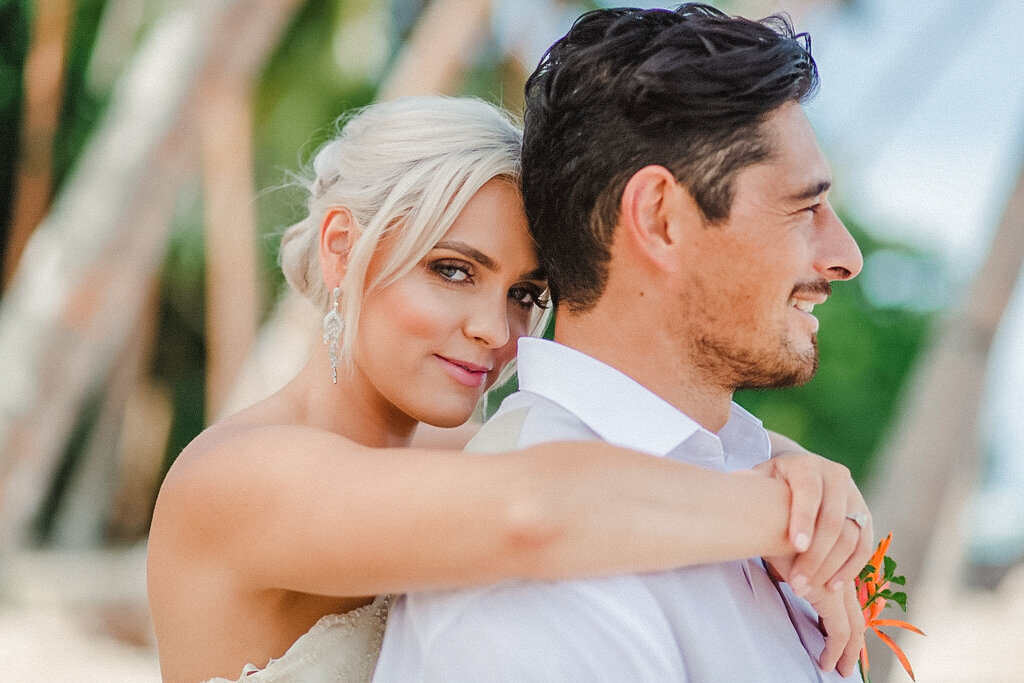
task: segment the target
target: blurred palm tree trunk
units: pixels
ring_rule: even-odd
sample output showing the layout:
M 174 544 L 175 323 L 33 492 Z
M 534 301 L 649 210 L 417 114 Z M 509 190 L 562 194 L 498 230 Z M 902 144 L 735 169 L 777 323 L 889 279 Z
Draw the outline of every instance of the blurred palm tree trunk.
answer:
M 249 82 L 235 79 L 222 78 L 208 81 L 203 92 L 201 137 L 205 222 L 206 294 L 206 416 L 209 423 L 223 410 L 232 387 L 254 342 L 259 322 L 260 283 L 257 270 L 259 257 L 256 248 L 256 223 L 253 204 L 255 194 L 252 181 L 251 124 Z
M 458 90 L 467 66 L 467 59 L 475 54 L 481 40 L 488 34 L 491 0 L 434 0 L 428 3 L 413 32 L 399 54 L 396 64 L 378 91 L 378 100 L 388 100 L 407 95 L 452 94 Z
M 203 82 L 249 82 L 258 72 L 300 0 L 198 0 L 175 6 L 157 23 L 114 91 L 106 113 L 51 210 L 27 244 L 20 266 L 0 306 L 0 457 L 0 550 L 24 539 L 30 523 L 38 511 L 84 401 L 105 381 L 132 335 L 162 261 L 169 223 L 181 183 L 198 165 L 197 127 L 202 125 L 200 104 Z
M 958 513 L 978 478 L 981 463 L 979 437 L 976 430 L 987 361 L 992 342 L 1024 265 L 1024 174 L 1022 170 L 994 236 L 987 255 L 962 305 L 943 322 L 934 335 L 934 343 L 922 356 L 900 403 L 904 408 L 878 458 L 879 469 L 871 481 L 868 499 L 879 534 L 894 530 L 893 554 L 911 587 L 918 584 L 929 575 L 928 562 L 935 535 L 949 515 Z M 893 661 L 888 650 L 869 637 L 873 679 L 884 681 Z
M 112 513 L 121 467 L 117 449 L 128 403 L 147 374 L 157 323 L 157 284 L 155 279 L 148 284 L 147 297 L 139 317 L 134 324 L 134 334 L 129 337 L 103 387 L 96 421 L 88 436 L 84 447 L 59 496 L 60 504 L 54 515 L 50 537 L 54 546 L 66 549 L 89 549 L 101 545 Z
M 28 239 L 45 215 L 50 203 L 53 182 L 52 169 L 53 140 L 58 126 L 63 88 L 66 47 L 70 26 L 71 3 L 67 0 L 43 0 L 36 3 L 31 40 L 24 68 L 25 105 L 23 111 L 18 164 L 10 235 L 5 251 L 2 276 L 3 290 L 10 283 Z

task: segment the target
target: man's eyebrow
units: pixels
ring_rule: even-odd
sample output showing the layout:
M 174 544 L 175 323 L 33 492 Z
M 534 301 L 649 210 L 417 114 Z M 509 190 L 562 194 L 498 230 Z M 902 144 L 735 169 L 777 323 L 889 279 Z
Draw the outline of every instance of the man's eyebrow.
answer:
M 445 249 L 455 251 L 475 261 L 485 268 L 493 271 L 497 270 L 495 262 L 487 255 L 475 248 L 463 242 L 452 240 L 442 240 L 435 245 L 434 249 Z
M 543 268 L 539 268 L 528 272 L 523 275 L 523 279 L 528 280 L 546 281 L 547 279 L 546 275 Z
M 794 202 L 805 201 L 817 197 L 823 193 L 827 192 L 831 186 L 831 180 L 821 180 L 814 184 L 808 186 L 802 190 L 797 192 L 788 198 Z

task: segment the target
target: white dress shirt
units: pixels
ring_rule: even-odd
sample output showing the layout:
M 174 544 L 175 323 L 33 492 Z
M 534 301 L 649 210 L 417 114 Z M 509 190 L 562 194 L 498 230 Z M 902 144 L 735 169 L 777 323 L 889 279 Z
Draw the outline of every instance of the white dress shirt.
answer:
M 758 558 L 660 572 L 558 582 L 511 581 L 479 588 L 415 593 L 399 598 L 391 611 L 374 679 L 375 683 L 421 681 L 672 681 L 676 682 L 839 681 L 838 673 L 821 673 L 815 663 L 825 643 L 812 608 L 783 585 L 774 584 Z M 669 457 L 722 471 L 748 468 L 770 457 L 770 443 L 760 421 L 734 403 L 729 421 L 717 435 L 706 430 L 658 396 L 620 372 L 573 349 L 548 341 L 523 337 L 519 345 L 519 391 L 506 399 L 493 419 L 470 444 L 470 450 L 503 450 L 556 440 L 599 439 L 661 457 Z

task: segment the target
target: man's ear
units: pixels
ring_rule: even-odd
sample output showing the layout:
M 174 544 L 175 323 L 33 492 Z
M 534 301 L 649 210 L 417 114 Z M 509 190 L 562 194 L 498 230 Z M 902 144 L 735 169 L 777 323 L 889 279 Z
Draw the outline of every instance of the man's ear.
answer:
M 325 213 L 319 229 L 319 256 L 326 287 L 329 291 L 340 284 L 347 269 L 349 254 L 354 240 L 358 237 L 359 231 L 350 211 L 344 207 L 333 207 Z
M 679 249 L 686 247 L 691 231 L 703 225 L 699 208 L 687 189 L 679 184 L 668 169 L 659 165 L 650 165 L 640 169 L 629 179 L 623 192 L 620 207 L 620 230 L 639 256 L 658 268 L 674 271 L 683 264 L 679 256 Z

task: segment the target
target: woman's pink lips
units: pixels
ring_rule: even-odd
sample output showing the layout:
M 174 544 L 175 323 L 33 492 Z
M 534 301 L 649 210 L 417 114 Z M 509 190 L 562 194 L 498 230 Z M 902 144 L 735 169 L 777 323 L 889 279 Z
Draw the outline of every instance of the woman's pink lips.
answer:
M 452 360 L 442 356 L 436 355 L 450 375 L 461 384 L 467 387 L 474 388 L 482 386 L 486 381 L 489 369 L 483 366 Z

